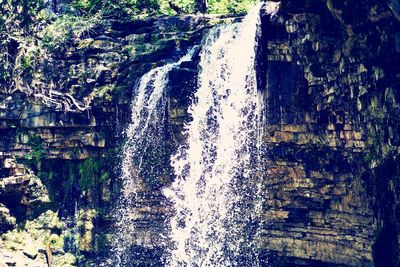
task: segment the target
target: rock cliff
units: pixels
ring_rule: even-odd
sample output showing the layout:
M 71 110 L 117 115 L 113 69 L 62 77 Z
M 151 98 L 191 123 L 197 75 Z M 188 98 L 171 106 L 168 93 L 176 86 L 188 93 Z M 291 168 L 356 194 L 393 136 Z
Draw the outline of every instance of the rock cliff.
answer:
M 272 266 L 398 266 L 400 239 L 400 166 L 399 80 L 400 28 L 395 1 L 351 1 L 283 0 L 278 15 L 271 19 L 263 14 L 258 51 L 258 83 L 264 93 L 268 114 L 264 128 L 265 154 L 261 176 L 264 187 L 264 220 L 259 240 L 263 253 Z M 231 21 L 236 18 L 186 16 L 153 18 L 135 21 L 106 20 L 94 26 L 90 35 L 52 55 L 48 62 L 36 70 L 40 78 L 27 81 L 36 92 L 54 92 L 40 96 L 11 88 L 0 93 L 0 230 L 3 234 L 0 246 L 1 263 L 12 266 L 20 256 L 30 264 L 36 263 L 44 265 L 54 253 L 54 260 L 64 266 L 74 265 L 102 257 L 107 253 L 110 228 L 114 221 L 109 215 L 119 191 L 119 151 L 124 138 L 123 129 L 129 119 L 129 106 L 135 82 L 148 70 L 172 60 L 185 53 L 188 47 L 198 43 L 208 28 L 217 23 Z M 169 208 L 159 189 L 173 179 L 169 176 L 147 181 L 142 191 L 143 200 L 135 211 L 139 227 L 136 252 L 142 261 L 156 262 L 160 252 L 154 241 Z M 170 136 L 167 151 L 171 152 L 182 139 L 181 130 L 188 117 L 186 111 L 196 84 L 197 57 L 170 73 L 168 91 L 170 104 L 168 132 Z M 36 251 L 31 252 L 31 246 L 39 246 Z
M 399 71 L 396 61 L 399 57 L 398 36 L 399 23 L 388 4 L 377 1 L 283 1 L 279 16 L 269 22 L 269 18 L 264 18 L 263 35 L 265 66 L 266 100 L 268 104 L 268 118 L 266 122 L 265 137 L 267 156 L 265 166 L 266 227 L 261 241 L 272 258 L 273 265 L 358 266 L 397 266 L 399 262 L 399 226 L 398 222 L 399 202 L 398 133 L 399 95 L 397 91 Z
M 1 264 L 13 264 L 19 252 L 23 259 L 24 236 L 32 236 L 25 224 L 30 221 L 36 223 L 38 215 L 47 210 L 54 210 L 62 220 L 63 227 L 46 229 L 48 237 L 44 240 L 30 237 L 38 242 L 33 244 L 43 252 L 51 234 L 58 234 L 59 238 L 66 240 L 63 249 L 76 255 L 75 259 L 68 258 L 71 264 L 81 264 L 83 257 L 97 258 L 106 253 L 109 240 L 106 235 L 113 224 L 110 212 L 120 190 L 119 171 L 119 150 L 124 137 L 123 129 L 129 119 L 131 97 L 135 84 L 142 75 L 153 67 L 165 64 L 185 53 L 189 46 L 199 43 L 206 30 L 212 25 L 236 19 L 220 16 L 183 16 L 173 17 L 149 18 L 135 21 L 107 20 L 94 25 L 90 35 L 61 49 L 36 68 L 38 75 L 22 82 L 30 89 L 5 88 L 0 94 L 0 183 L 0 229 L 6 233 L 0 250 L 3 256 Z M 184 100 L 187 108 L 187 99 L 179 99 L 179 76 L 187 77 L 197 65 L 188 64 L 175 73 L 176 103 L 171 103 L 171 114 L 177 122 L 184 114 L 175 107 Z M 142 205 L 146 220 L 140 219 L 146 232 L 152 232 L 155 225 L 154 209 L 160 209 L 157 200 L 149 200 Z M 157 181 L 150 182 L 144 193 L 155 199 L 160 185 L 156 186 Z M 20 238 L 8 238 L 8 231 L 16 227 L 21 230 Z M 45 265 L 44 253 L 41 257 L 26 258 L 27 263 L 32 265 L 35 260 Z

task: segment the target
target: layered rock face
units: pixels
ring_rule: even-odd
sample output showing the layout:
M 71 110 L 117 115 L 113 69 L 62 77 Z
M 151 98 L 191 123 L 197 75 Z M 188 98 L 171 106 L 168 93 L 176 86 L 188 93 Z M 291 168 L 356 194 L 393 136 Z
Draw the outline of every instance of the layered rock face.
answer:
M 265 129 L 265 138 L 267 154 L 265 161 L 265 217 L 266 223 L 261 241 L 272 257 L 271 263 L 276 266 L 299 265 L 332 266 L 397 266 L 399 262 L 399 228 L 398 219 L 399 175 L 398 160 L 399 142 L 398 133 L 400 124 L 398 120 L 400 96 L 397 91 L 399 71 L 396 61 L 400 56 L 397 44 L 397 32 L 399 25 L 387 4 L 376 1 L 365 1 L 361 4 L 355 1 L 299 1 L 282 1 L 281 13 L 269 23 L 269 18 L 264 18 L 262 43 L 266 48 L 265 54 L 266 100 L 268 104 L 268 114 Z
M 263 15 L 257 70 L 260 88 L 264 91 L 268 110 L 264 128 L 265 157 L 263 163 L 263 179 L 265 187 L 264 222 L 259 241 L 272 266 L 396 266 L 399 262 L 400 166 L 399 154 L 400 136 L 398 79 L 400 75 L 398 64 L 400 45 L 400 25 L 396 18 L 396 4 L 376 1 L 287 1 L 283 1 L 278 16 L 272 19 Z M 5 233 L 0 250 L 8 261 L 0 264 L 13 264 L 14 255 L 26 257 L 26 261 L 45 264 L 46 244 L 58 255 L 64 255 L 56 261 L 71 265 L 80 262 L 65 251 L 95 259 L 107 252 L 109 231 L 113 221 L 108 214 L 119 193 L 118 169 L 120 148 L 124 138 L 123 129 L 129 119 L 129 107 L 135 83 L 147 70 L 175 59 L 186 52 L 187 47 L 199 43 L 207 29 L 224 18 L 187 16 L 129 21 L 107 20 L 96 26 L 89 36 L 66 48 L 64 52 L 52 55 L 50 62 L 54 69 L 42 68 L 46 79 L 34 82 L 36 86 L 48 86 L 60 92 L 54 99 L 62 99 L 73 112 L 64 112 L 65 106 L 17 91 L 0 93 L 0 230 Z M 138 230 L 138 257 L 158 258 L 159 250 L 145 250 L 154 246 L 153 234 L 157 234 L 165 216 L 170 211 L 159 189 L 170 182 L 171 176 L 150 182 L 142 189 L 143 199 L 137 211 Z M 186 111 L 196 84 L 197 59 L 185 63 L 169 74 L 169 152 L 182 140 L 182 125 L 188 118 Z M 28 220 L 32 229 L 39 229 L 46 239 L 35 239 L 37 232 L 25 228 L 21 236 L 11 230 Z M 48 223 L 42 217 L 53 218 L 54 213 L 42 215 L 48 209 L 58 211 L 64 222 Z M 41 246 L 32 258 L 21 237 Z
M 221 17 L 211 17 L 184 16 L 180 17 L 151 18 L 135 21 L 106 20 L 94 25 L 90 35 L 65 48 L 62 53 L 54 53 L 42 67 L 36 69 L 39 78 L 25 81 L 26 86 L 30 82 L 29 90 L 16 90 L 10 87 L 0 93 L 0 230 L 5 232 L 19 226 L 20 232 L 7 232 L 0 247 L 2 258 L 1 264 L 19 264 L 15 258 L 23 257 L 24 239 L 32 241 L 32 246 L 39 248 L 40 255 L 26 259 L 27 264 L 46 264 L 45 247 L 53 233 L 66 242 L 61 253 L 58 247 L 49 248 L 59 254 L 66 251 L 81 257 L 97 258 L 108 251 L 109 240 L 107 236 L 113 224 L 110 210 L 118 197 L 120 189 L 119 173 L 120 151 L 124 136 L 123 130 L 130 117 L 130 102 L 136 82 L 146 71 L 175 59 L 185 53 L 188 47 L 199 43 L 206 30 L 212 25 L 233 19 Z M 139 229 L 143 229 L 138 239 L 147 240 L 146 236 L 156 228 L 163 214 L 156 211 L 165 209 L 156 198 L 160 193 L 159 189 L 163 184 L 155 186 L 153 181 L 143 188 L 143 202 L 137 210 Z M 62 220 L 60 227 L 39 226 L 48 236 L 43 240 L 23 226 L 27 220 L 37 224 L 37 217 L 48 209 L 55 211 Z M 186 107 L 188 99 L 178 99 L 180 87 L 174 90 L 176 101 L 170 105 L 173 120 L 182 125 L 182 109 L 176 109 L 184 101 Z M 183 74 L 191 77 L 196 64 L 187 64 L 175 72 L 177 82 Z M 70 259 L 66 265 L 83 263 L 79 258 Z M 178 136 L 179 130 L 171 123 L 171 128 Z M 60 262 L 64 259 L 54 259 Z

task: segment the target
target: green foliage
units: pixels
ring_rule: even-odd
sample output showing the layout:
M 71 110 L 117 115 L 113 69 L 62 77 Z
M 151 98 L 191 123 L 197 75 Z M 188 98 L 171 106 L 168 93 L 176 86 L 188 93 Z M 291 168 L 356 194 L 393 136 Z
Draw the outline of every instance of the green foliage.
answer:
M 209 0 L 209 6 L 208 13 L 215 14 L 239 14 L 246 13 L 249 8 L 257 2 L 256 0 Z
M 111 1 L 103 0 L 75 0 L 71 3 L 73 8 L 85 14 L 91 13 L 92 14 L 100 12 L 104 15 L 110 15 L 127 16 L 133 18 L 139 16 L 162 15 L 176 15 L 176 11 L 171 8 L 171 4 L 177 8 L 183 13 L 189 14 L 194 12 L 195 0 L 109 0 Z M 215 14 L 236 14 L 245 13 L 250 6 L 254 4 L 257 0 L 209 0 L 209 4 L 208 13 Z
M 100 166 L 99 162 L 93 158 L 89 158 L 79 165 L 79 173 L 80 177 L 79 182 L 80 187 L 82 190 L 86 190 L 94 186 L 97 178 L 99 174 Z
M 175 15 L 176 13 L 175 11 L 171 9 L 170 4 L 167 2 L 170 2 L 174 4 L 178 7 L 185 13 L 190 14 L 188 13 L 193 13 L 195 4 L 195 1 L 193 0 L 174 0 L 176 1 L 161 0 L 160 2 L 160 6 L 159 13 L 167 15 Z
M 160 5 L 159 0 L 74 0 L 72 3 L 72 7 L 77 10 L 83 13 L 90 13 L 92 14 L 100 12 L 105 15 L 127 16 L 146 15 L 153 15 L 157 13 L 159 9 Z
M 110 177 L 108 171 L 103 169 L 106 167 L 102 161 L 102 159 L 94 158 L 88 158 L 79 164 L 79 183 L 81 190 L 85 191 L 92 188 L 96 188 L 97 186 L 102 184 L 106 182 Z
M 36 163 L 40 161 L 44 155 L 44 151 L 42 143 L 42 140 L 40 136 L 32 135 L 30 135 L 28 141 L 27 145 L 31 146 L 31 151 L 27 156 L 26 154 L 25 159 L 32 161 L 35 161 L 32 163 Z
M 32 68 L 32 63 L 30 55 L 25 55 L 20 58 L 21 69 L 24 70 L 28 70 Z
M 107 182 L 110 178 L 109 173 L 107 172 L 103 172 L 105 173 L 101 174 L 99 181 L 99 183 L 102 183 L 100 184 Z
M 77 196 L 85 196 L 86 203 L 97 203 L 97 207 L 102 199 L 102 187 L 107 184 L 110 178 L 110 171 L 112 168 L 112 163 L 109 158 L 89 158 L 84 160 L 66 160 L 42 159 L 41 164 L 41 169 L 38 175 L 45 185 L 49 192 L 52 203 L 58 203 L 57 208 L 64 209 L 62 208 L 68 209 L 75 208 L 70 205 L 74 199 L 76 200 Z
M 33 59 L 31 55 L 30 54 L 26 54 L 22 56 L 21 56 L 19 60 L 21 61 L 19 62 L 22 76 L 26 78 L 31 78 L 33 73 Z
M 18 43 L 15 41 L 23 36 L 32 34 L 32 25 L 40 19 L 38 16 L 44 8 L 43 0 L 0 0 L 0 84 L 5 84 L 10 81 L 11 77 L 14 75 L 13 71 L 15 63 L 14 60 L 18 51 Z M 24 72 L 25 75 L 29 73 L 28 60 L 23 64 L 26 68 Z
M 43 9 L 44 5 L 42 0 L 0 0 L 0 33 L 7 30 L 24 28 L 26 31 L 32 23 L 36 19 L 36 15 Z
M 66 44 L 82 37 L 89 36 L 92 29 L 99 21 L 98 16 L 84 17 L 80 17 L 69 14 L 64 14 L 66 15 L 59 16 L 54 22 L 43 29 L 39 34 L 42 40 L 44 46 L 51 51 L 57 51 L 61 49 Z
M 76 9 L 79 10 L 86 12 L 98 11 L 102 4 L 102 1 L 100 0 L 74 0 L 71 5 Z

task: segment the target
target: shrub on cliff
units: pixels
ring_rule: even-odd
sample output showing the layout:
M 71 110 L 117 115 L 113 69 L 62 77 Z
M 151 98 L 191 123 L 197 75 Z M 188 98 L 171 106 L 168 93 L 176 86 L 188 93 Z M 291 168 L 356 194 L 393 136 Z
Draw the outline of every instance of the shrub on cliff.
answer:
M 67 44 L 73 41 L 85 36 L 89 36 L 94 27 L 98 24 L 100 20 L 98 15 L 83 18 L 69 14 L 64 14 L 64 15 L 57 17 L 55 21 L 48 25 L 41 31 L 38 34 L 42 41 L 44 46 L 50 50 L 50 52 L 54 52 L 58 51 Z
M 18 49 L 18 44 L 17 39 L 31 34 L 32 30 L 31 25 L 37 21 L 41 10 L 43 9 L 43 0 L 22 0 L 18 1 L 14 0 L 0 0 L 0 84 L 7 83 L 12 75 L 14 64 L 14 59 L 16 56 Z M 28 65 L 22 64 L 26 67 Z
M 151 15 L 158 15 L 162 14 L 167 15 L 174 15 L 178 13 L 184 13 L 189 14 L 195 12 L 196 0 L 73 0 L 72 7 L 82 13 L 94 13 L 101 12 L 106 15 L 123 16 L 135 16 L 140 15 L 144 16 Z M 208 0 L 208 13 L 217 14 L 232 14 L 245 13 L 250 5 L 254 4 L 257 0 Z

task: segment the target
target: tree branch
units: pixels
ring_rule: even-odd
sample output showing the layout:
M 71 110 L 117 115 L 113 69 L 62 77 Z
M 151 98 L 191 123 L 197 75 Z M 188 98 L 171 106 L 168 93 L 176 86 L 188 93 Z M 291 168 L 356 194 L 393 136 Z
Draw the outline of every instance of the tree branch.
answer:
M 181 14 L 185 12 L 178 6 L 174 3 L 170 1 L 168 1 L 169 7 L 174 10 L 177 14 Z

